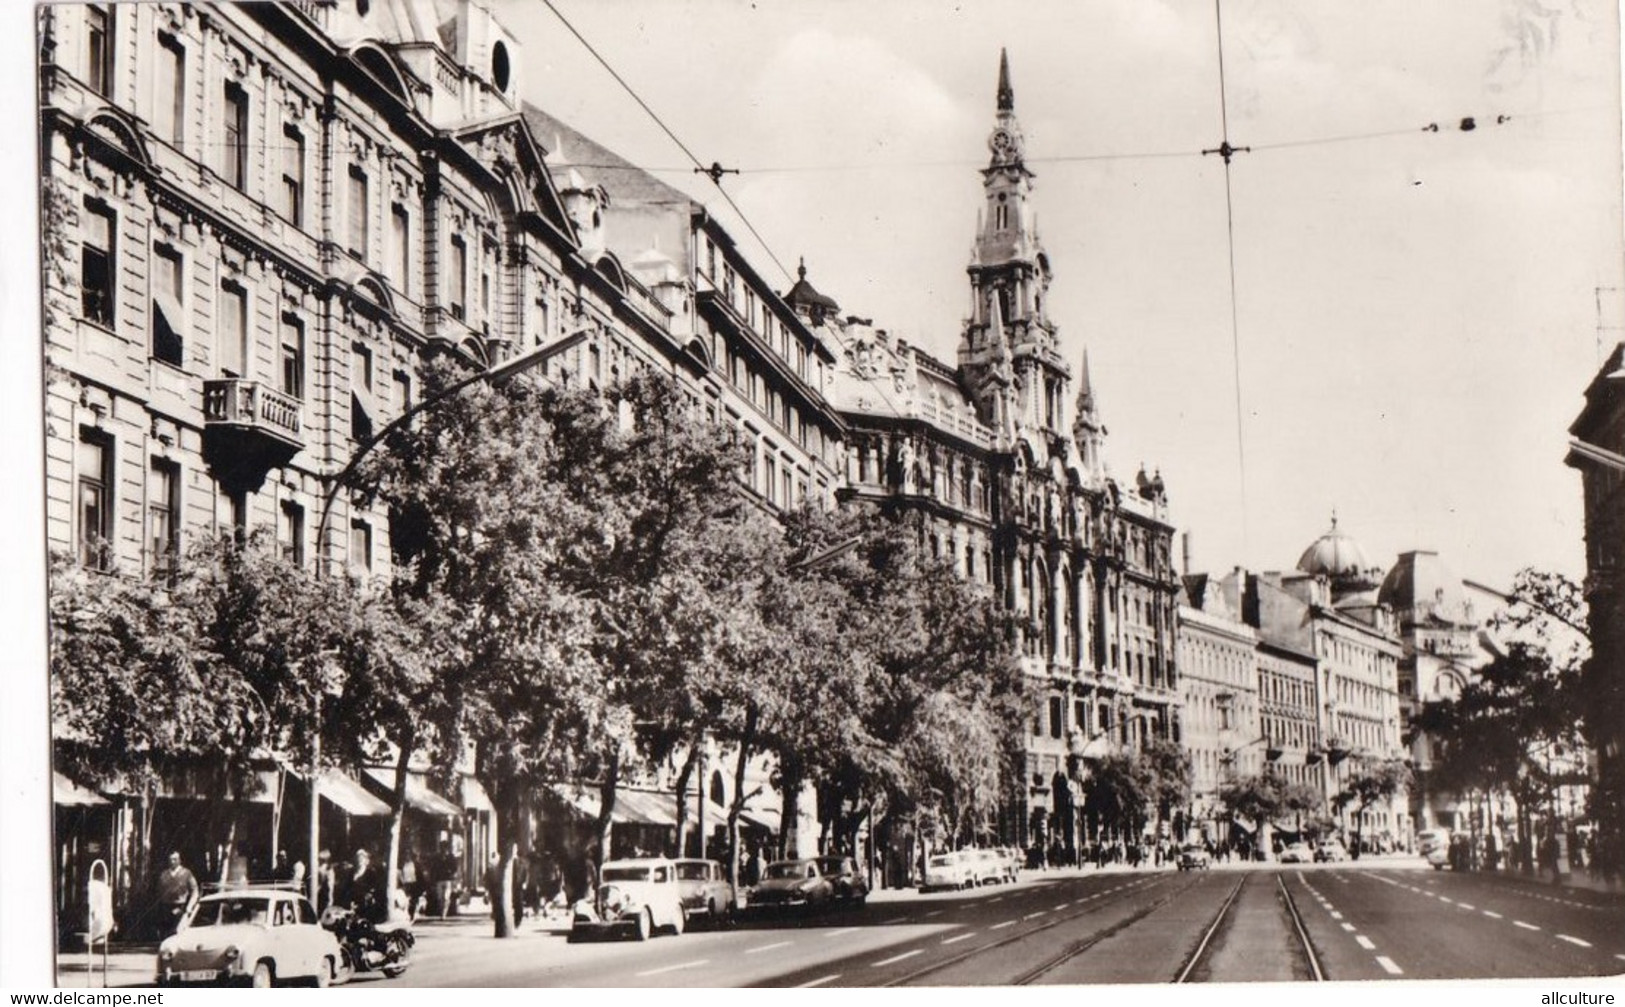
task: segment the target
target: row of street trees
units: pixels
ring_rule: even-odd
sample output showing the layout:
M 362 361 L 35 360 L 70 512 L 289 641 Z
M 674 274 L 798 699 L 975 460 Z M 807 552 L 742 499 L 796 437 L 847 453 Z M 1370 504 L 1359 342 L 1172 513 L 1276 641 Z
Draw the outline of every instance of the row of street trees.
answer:
M 1101 836 L 1118 836 L 1133 844 L 1143 835 L 1148 824 L 1154 824 L 1156 834 L 1161 837 L 1164 823 L 1170 821 L 1175 812 L 1186 807 L 1191 800 L 1193 779 L 1190 755 L 1176 743 L 1166 739 L 1154 739 L 1138 752 L 1114 752 L 1083 764 L 1083 809 L 1086 820 L 1094 824 Z
M 389 511 L 393 577 L 362 580 L 301 569 L 256 539 L 199 541 L 164 581 L 107 577 L 56 564 L 51 598 L 53 706 L 61 765 L 86 779 L 152 793 L 166 774 L 202 764 L 228 787 L 267 754 L 306 766 L 317 750 L 328 763 L 352 767 L 387 760 L 395 769 L 389 877 L 394 878 L 409 764 L 427 761 L 449 777 L 466 752 L 496 808 L 505 879 L 494 897 L 498 937 L 512 933 L 512 865 L 533 794 L 561 780 L 598 789 L 597 857 L 607 857 L 618 788 L 629 777 L 672 763 L 682 792 L 706 743 L 730 752 L 735 786 L 727 830 L 736 844 L 749 764 L 771 763 L 790 832 L 804 785 L 813 785 L 833 837 L 850 843 L 862 820 L 928 821 L 962 833 L 987 817 L 1012 779 L 1026 705 L 1009 622 L 995 602 L 918 549 L 918 530 L 884 515 L 807 509 L 775 516 L 741 488 L 752 459 L 730 432 L 707 420 L 670 378 L 645 373 L 601 394 L 519 380 L 475 384 L 397 429 L 357 470 L 349 490 Z M 464 366 L 443 357 L 425 366 L 426 397 L 468 375 Z

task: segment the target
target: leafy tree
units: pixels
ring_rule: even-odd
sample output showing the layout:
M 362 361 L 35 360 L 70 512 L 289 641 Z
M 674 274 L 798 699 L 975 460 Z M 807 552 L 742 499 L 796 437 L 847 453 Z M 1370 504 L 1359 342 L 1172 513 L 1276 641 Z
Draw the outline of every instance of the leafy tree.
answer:
M 1106 830 L 1127 837 L 1138 837 L 1143 833 L 1147 811 L 1153 807 L 1155 798 L 1154 784 L 1145 762 L 1130 753 L 1113 752 L 1094 762 L 1083 784 L 1085 812 Z
M 1175 809 L 1187 805 L 1191 799 L 1193 784 L 1193 772 L 1189 752 L 1171 740 L 1159 738 L 1148 743 L 1139 755 L 1144 766 L 1149 784 L 1149 801 L 1156 811 L 1159 835 L 1161 824 L 1169 819 Z
M 1345 780 L 1342 788 L 1332 801 L 1339 810 L 1352 806 L 1355 810 L 1356 844 L 1363 825 L 1364 814 L 1372 805 L 1389 800 L 1398 795 L 1407 793 L 1413 781 L 1411 769 L 1407 763 L 1396 758 L 1377 761 L 1365 761 Z

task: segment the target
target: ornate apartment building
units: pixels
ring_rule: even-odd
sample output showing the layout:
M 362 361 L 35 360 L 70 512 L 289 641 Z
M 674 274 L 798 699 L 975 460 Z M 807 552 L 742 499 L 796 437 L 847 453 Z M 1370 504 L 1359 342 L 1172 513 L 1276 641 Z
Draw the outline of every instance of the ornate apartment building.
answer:
M 1216 841 L 1226 837 L 1221 824 L 1225 816 L 1218 792 L 1227 780 L 1259 774 L 1266 758 L 1260 716 L 1262 664 L 1257 653 L 1260 646 L 1257 630 L 1242 620 L 1239 589 L 1244 588 L 1238 573 L 1222 579 L 1203 574 L 1187 574 L 1184 578 L 1184 593 L 1177 611 L 1177 652 L 1182 704 L 1182 742 L 1190 757 L 1192 772 L 1192 825 Z

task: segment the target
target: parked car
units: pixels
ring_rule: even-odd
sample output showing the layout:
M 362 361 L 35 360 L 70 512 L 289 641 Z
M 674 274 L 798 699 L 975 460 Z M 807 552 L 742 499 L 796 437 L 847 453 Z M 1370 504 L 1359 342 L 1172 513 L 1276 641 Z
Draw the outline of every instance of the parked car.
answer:
M 943 889 L 960 889 L 972 887 L 975 883 L 974 869 L 968 857 L 961 851 L 936 854 L 928 857 L 919 887 L 922 892 Z
M 817 858 L 821 874 L 831 884 L 833 901 L 845 904 L 864 905 L 869 893 L 869 884 L 866 876 L 851 857 L 839 856 L 826 856 Z
M 1008 864 L 1008 874 L 1011 881 L 1015 882 L 1019 880 L 1019 872 L 1022 866 L 1023 858 L 1020 851 L 1009 847 L 1000 847 L 999 852 Z
M 692 922 L 697 916 L 714 927 L 723 925 L 732 919 L 736 903 L 734 890 L 722 865 L 714 861 L 698 859 L 680 859 L 675 862 L 680 902 L 686 917 Z
M 976 883 L 981 885 L 1007 882 L 1013 880 L 1008 860 L 995 849 L 977 849 L 966 851 L 972 863 L 975 875 Z
M 833 896 L 833 885 L 823 874 L 817 861 L 813 859 L 796 859 L 775 862 L 768 865 L 764 872 L 762 881 L 751 891 L 747 908 L 759 909 L 796 907 L 814 909 L 828 904 Z
M 1347 849 L 1337 839 L 1330 839 L 1320 842 L 1315 849 L 1313 858 L 1315 862 L 1341 862 L 1349 859 Z
M 1449 864 L 1451 832 L 1447 829 L 1420 830 L 1417 835 L 1417 848 L 1424 860 L 1436 870 L 1441 870 Z
M 213 893 L 202 897 L 176 933 L 160 943 L 156 961 L 156 981 L 162 985 L 185 983 L 245 983 L 259 988 L 297 980 L 324 987 L 338 976 L 343 954 L 334 935 L 322 927 L 310 902 L 291 890 L 246 887 Z
M 586 937 L 621 931 L 629 932 L 638 940 L 647 940 L 656 929 L 666 928 L 679 935 L 684 931 L 685 916 L 681 903 L 675 863 L 663 858 L 640 858 L 605 862 L 599 873 L 599 886 L 593 898 L 580 900 L 575 905 L 569 939 L 573 941 Z
M 1191 843 L 1183 846 L 1180 851 L 1177 860 L 1177 868 L 1182 871 L 1186 870 L 1207 869 L 1211 868 L 1211 856 L 1204 845 Z
M 1307 863 L 1312 861 L 1313 857 L 1312 852 L 1307 845 L 1301 842 L 1285 845 L 1278 855 L 1279 863 Z

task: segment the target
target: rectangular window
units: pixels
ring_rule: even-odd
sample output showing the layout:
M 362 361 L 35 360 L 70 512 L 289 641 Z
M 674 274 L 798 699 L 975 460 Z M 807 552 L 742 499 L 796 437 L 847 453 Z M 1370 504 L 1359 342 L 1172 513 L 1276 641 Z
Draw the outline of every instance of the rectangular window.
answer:
M 404 294 L 410 294 L 411 259 L 410 254 L 410 219 L 407 210 L 398 204 L 394 204 L 391 211 L 392 244 L 394 253 L 394 279 L 399 290 Z
M 297 226 L 304 226 L 305 152 L 305 142 L 302 132 L 292 124 L 284 124 L 285 149 L 283 153 L 283 212 L 286 219 Z
M 461 320 L 465 318 L 467 285 L 467 255 L 466 246 L 462 238 L 454 235 L 451 239 L 450 288 L 450 312 L 454 318 Z
M 172 35 L 160 33 L 156 64 L 153 109 L 153 127 L 155 134 L 179 147 L 184 138 L 185 94 L 185 49 Z
M 394 404 L 399 413 L 404 413 L 410 409 L 412 404 L 411 391 L 411 380 L 408 374 L 398 370 L 393 377 L 393 392 Z
M 305 377 L 305 335 L 303 323 L 293 314 L 283 314 L 281 326 L 280 368 L 280 389 L 284 394 L 300 400 L 304 399 Z
M 360 344 L 354 344 L 352 348 L 353 353 L 351 382 L 352 388 L 369 392 L 374 388 L 373 356 L 369 348 Z
M 100 431 L 82 430 L 77 461 L 77 491 L 78 541 L 81 563 L 90 569 L 109 570 L 112 564 L 113 512 L 112 489 L 113 483 L 111 439 Z
M 111 39 L 112 15 L 110 10 L 100 7 L 87 7 L 86 12 L 86 65 L 87 83 L 91 90 L 106 97 L 110 97 L 113 75 L 113 48 Z
M 227 83 L 224 92 L 221 175 L 228 184 L 240 190 L 245 189 L 247 182 L 248 138 L 248 97 L 245 91 L 234 83 Z
M 170 573 L 175 569 L 178 553 L 180 526 L 179 486 L 178 465 L 161 459 L 153 459 L 148 490 L 148 545 L 150 568 L 154 573 Z
M 778 472 L 776 459 L 769 457 L 765 463 L 766 476 L 764 481 L 763 494 L 773 501 L 777 485 L 777 478 Z
M 151 326 L 151 355 L 156 359 L 177 367 L 183 365 L 185 320 L 183 312 L 184 276 L 184 260 L 179 252 L 167 246 L 154 246 L 152 285 L 153 295 Z
M 349 170 L 348 201 L 348 240 L 350 253 L 365 262 L 368 249 L 369 229 L 369 188 L 367 175 L 361 168 L 352 165 Z
M 304 533 L 305 513 L 303 507 L 293 502 L 283 502 L 279 518 L 277 540 L 282 557 L 292 563 L 301 567 L 305 562 L 304 550 Z
M 366 570 L 372 570 L 372 530 L 369 523 L 359 520 L 351 520 L 350 564 Z
M 1053 695 L 1049 700 L 1049 736 L 1056 739 L 1062 738 L 1064 731 L 1064 711 L 1062 698 Z
M 225 376 L 245 377 L 248 352 L 247 298 L 245 289 L 233 284 L 223 284 L 220 291 L 217 325 L 218 340 L 217 351 L 218 371 Z
M 794 483 L 793 478 L 793 474 L 787 470 L 781 473 L 782 483 L 782 495 L 781 504 L 787 508 L 794 506 L 793 487 Z
M 243 492 L 235 492 L 227 495 L 230 527 L 233 537 L 237 543 L 241 544 L 247 541 L 249 526 L 249 510 L 247 494 Z
M 87 202 L 83 229 L 80 278 L 83 318 L 109 328 L 114 325 L 114 280 L 116 264 L 117 221 L 113 212 L 105 206 Z

